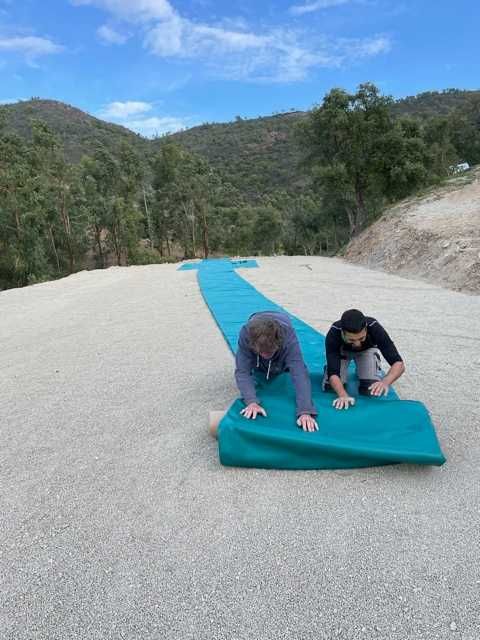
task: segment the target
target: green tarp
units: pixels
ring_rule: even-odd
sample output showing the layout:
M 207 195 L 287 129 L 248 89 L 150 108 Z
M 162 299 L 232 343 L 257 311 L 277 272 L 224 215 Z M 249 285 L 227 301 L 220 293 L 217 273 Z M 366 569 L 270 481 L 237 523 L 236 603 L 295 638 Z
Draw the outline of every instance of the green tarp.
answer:
M 258 378 L 258 397 L 268 413 L 268 418 L 258 417 L 254 422 L 238 415 L 244 404 L 239 400 L 233 403 L 220 425 L 218 435 L 220 461 L 223 465 L 285 469 L 328 469 L 364 467 L 406 462 L 441 466 L 445 461 L 428 412 L 421 402 L 400 400 L 392 389 L 387 398 L 372 398 L 358 397 L 356 406 L 346 411 L 336 411 L 332 406 L 333 394 L 321 392 L 320 384 L 324 365 L 324 337 L 311 327 L 290 314 L 292 322 L 300 341 L 304 358 L 312 378 L 313 398 L 318 411 L 319 432 L 304 432 L 296 426 L 294 391 L 289 374 L 283 374 L 268 382 Z M 226 259 L 201 261 L 198 265 L 198 280 L 203 297 L 232 351 L 236 351 L 239 331 L 253 312 L 268 310 L 284 310 L 264 296 L 234 271 L 236 265 Z M 355 393 L 355 375 L 351 371 L 351 392 Z

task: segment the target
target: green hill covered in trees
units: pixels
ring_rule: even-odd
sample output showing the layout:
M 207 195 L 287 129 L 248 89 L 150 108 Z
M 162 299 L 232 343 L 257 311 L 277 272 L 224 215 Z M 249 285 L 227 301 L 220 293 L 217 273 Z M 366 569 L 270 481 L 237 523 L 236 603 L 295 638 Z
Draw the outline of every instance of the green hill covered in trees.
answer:
M 249 202 L 256 202 L 259 195 L 287 187 L 289 191 L 300 192 L 308 180 L 301 165 L 302 153 L 295 136 L 296 125 L 307 117 L 308 112 L 294 111 L 251 119 L 244 119 L 237 117 L 235 121 L 226 123 L 208 123 L 152 140 L 147 139 L 121 126 L 103 121 L 69 105 L 57 101 L 34 98 L 31 100 L 0 106 L 0 122 L 4 120 L 4 128 L 27 139 L 31 137 L 31 120 L 38 120 L 46 123 L 62 144 L 68 161 L 78 162 L 83 155 L 91 155 L 99 143 L 112 153 L 117 155 L 123 141 L 131 145 L 142 155 L 149 156 L 155 153 L 167 139 L 206 159 L 214 169 L 227 176 L 230 182 L 239 189 Z M 441 92 L 426 92 L 393 102 L 390 107 L 392 114 L 397 117 L 419 117 L 423 119 L 435 116 L 447 116 L 456 110 L 465 110 L 480 105 L 480 91 L 449 89 Z
M 395 115 L 406 116 L 419 116 L 423 117 L 440 116 L 446 116 L 456 110 L 463 110 L 467 109 L 473 104 L 480 102 L 480 91 L 462 90 L 451 88 L 440 92 L 436 91 L 423 92 L 414 96 L 409 96 L 396 101 L 392 106 L 392 110 Z
M 99 143 L 113 153 L 118 153 L 122 142 L 130 143 L 139 150 L 146 152 L 150 145 L 150 141 L 121 126 L 109 123 L 88 114 L 73 106 L 58 101 L 35 98 L 29 100 L 0 106 L 0 121 L 6 131 L 18 134 L 22 138 L 30 140 L 32 136 L 31 122 L 35 120 L 45 123 L 55 135 L 63 147 L 66 159 L 74 163 L 79 162 L 83 155 L 90 155 Z
M 307 114 L 302 111 L 245 120 L 238 117 L 235 122 L 220 124 L 206 124 L 173 134 L 170 138 L 191 152 L 199 154 L 206 158 L 215 169 L 222 172 L 245 196 L 250 202 L 255 202 L 260 194 L 288 186 L 290 191 L 300 191 L 305 184 L 305 173 L 300 166 L 302 158 L 301 150 L 295 139 L 295 128 L 297 123 L 305 119 Z M 163 140 L 155 140 L 152 144 L 155 149 L 162 144 Z

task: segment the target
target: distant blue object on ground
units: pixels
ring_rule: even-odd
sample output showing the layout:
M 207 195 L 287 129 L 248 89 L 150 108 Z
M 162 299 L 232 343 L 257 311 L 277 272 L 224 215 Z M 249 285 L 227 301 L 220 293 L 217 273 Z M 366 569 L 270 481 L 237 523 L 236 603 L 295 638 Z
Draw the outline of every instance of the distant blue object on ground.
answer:
M 197 270 L 201 265 L 204 269 L 206 266 L 210 266 L 221 261 L 223 262 L 226 259 L 207 259 L 200 262 L 190 263 L 186 263 L 180 266 L 177 270 Z M 226 260 L 235 268 L 257 268 L 258 264 L 256 260 L 250 259 L 251 260 L 244 259 L 240 260 Z
M 267 418 L 260 417 L 255 420 L 247 420 L 238 414 L 243 406 L 241 399 L 234 402 L 219 426 L 219 453 L 222 464 L 234 466 L 288 469 L 323 469 L 352 468 L 399 463 L 415 463 L 439 466 L 445 462 L 430 416 L 423 404 L 415 401 L 400 400 L 392 390 L 386 398 L 372 398 L 358 397 L 356 406 L 346 411 L 337 411 L 332 406 L 333 394 L 322 392 L 320 386 L 325 360 L 323 336 L 307 324 L 290 314 L 312 379 L 313 398 L 318 411 L 319 431 L 314 433 L 303 432 L 295 425 L 295 408 L 294 389 L 288 374 L 283 374 L 271 381 L 259 382 L 258 395 L 268 414 Z M 236 351 L 240 329 L 253 312 L 268 310 L 284 310 L 263 295 L 235 272 L 238 263 L 224 259 L 203 261 L 197 264 L 199 284 L 203 297 L 232 351 Z M 356 381 L 353 373 L 349 385 L 355 386 Z

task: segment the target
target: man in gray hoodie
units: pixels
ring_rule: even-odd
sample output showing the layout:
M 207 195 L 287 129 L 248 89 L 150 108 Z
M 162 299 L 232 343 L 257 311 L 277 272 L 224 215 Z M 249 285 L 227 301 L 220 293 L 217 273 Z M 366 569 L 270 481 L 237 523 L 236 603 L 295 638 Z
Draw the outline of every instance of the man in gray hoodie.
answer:
M 241 412 L 246 419 L 254 419 L 259 415 L 267 416 L 266 411 L 260 404 L 256 395 L 254 376 L 254 371 L 263 374 L 267 380 L 283 372 L 289 372 L 296 392 L 296 405 L 297 425 L 305 431 L 313 432 L 319 429 L 315 417 L 317 413 L 312 400 L 310 377 L 302 356 L 299 343 L 288 314 L 274 311 L 254 313 L 240 331 L 236 361 L 235 378 L 246 407 Z

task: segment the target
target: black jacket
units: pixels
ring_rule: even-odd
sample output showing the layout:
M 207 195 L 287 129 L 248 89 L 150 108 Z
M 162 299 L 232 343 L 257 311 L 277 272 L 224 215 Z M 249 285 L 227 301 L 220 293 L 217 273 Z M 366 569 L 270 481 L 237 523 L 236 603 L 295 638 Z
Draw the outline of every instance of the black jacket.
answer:
M 359 348 L 355 348 L 345 342 L 342 337 L 342 331 L 340 321 L 335 322 L 331 327 L 326 336 L 326 345 L 327 373 L 328 377 L 335 375 L 340 376 L 341 355 L 341 351 L 353 353 L 364 351 L 371 348 L 378 348 L 390 366 L 396 362 L 402 362 L 403 360 L 387 332 L 380 324 L 377 320 L 371 317 L 367 317 L 367 335 L 365 340 Z

